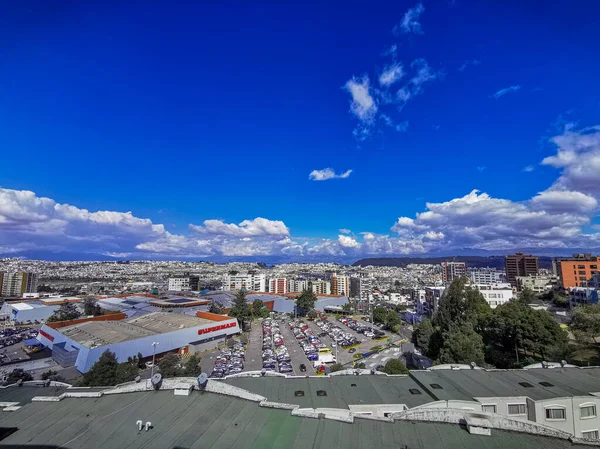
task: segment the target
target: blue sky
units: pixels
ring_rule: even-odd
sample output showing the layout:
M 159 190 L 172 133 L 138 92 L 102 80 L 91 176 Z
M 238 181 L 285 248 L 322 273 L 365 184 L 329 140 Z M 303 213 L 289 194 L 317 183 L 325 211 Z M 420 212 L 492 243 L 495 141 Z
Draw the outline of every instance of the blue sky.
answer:
M 547 1 L 542 9 L 536 1 L 487 2 L 481 1 L 429 1 L 292 3 L 154 2 L 11 2 L 0 17 L 0 168 L 0 254 L 39 249 L 147 257 L 287 255 L 291 257 L 417 254 L 466 248 L 496 251 L 517 248 L 600 247 L 597 224 L 600 170 L 600 75 L 597 60 L 600 5 L 592 1 Z

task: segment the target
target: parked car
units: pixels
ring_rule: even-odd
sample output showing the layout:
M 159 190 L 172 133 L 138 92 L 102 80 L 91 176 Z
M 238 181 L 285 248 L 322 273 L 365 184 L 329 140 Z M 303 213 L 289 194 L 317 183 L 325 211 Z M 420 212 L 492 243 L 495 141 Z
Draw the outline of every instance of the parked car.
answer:
M 306 372 L 306 365 L 304 364 L 300 364 L 299 367 L 300 371 L 302 372 Z

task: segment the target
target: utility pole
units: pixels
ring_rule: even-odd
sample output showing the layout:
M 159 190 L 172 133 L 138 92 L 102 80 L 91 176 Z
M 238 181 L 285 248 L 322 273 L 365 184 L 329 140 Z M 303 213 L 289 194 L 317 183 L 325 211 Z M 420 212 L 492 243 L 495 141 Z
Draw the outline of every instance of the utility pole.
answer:
M 151 376 L 153 376 L 154 373 L 155 361 L 156 346 L 159 345 L 159 342 L 152 342 L 153 350 L 153 355 L 151 372 Z

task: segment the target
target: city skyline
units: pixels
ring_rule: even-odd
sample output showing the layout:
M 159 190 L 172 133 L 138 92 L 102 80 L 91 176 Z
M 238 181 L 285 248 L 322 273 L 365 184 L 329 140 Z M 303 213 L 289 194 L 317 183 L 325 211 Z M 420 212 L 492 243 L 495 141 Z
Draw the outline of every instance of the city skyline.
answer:
M 219 5 L 133 6 L 66 3 L 60 8 L 12 5 L 0 21 L 0 40 L 5 42 L 0 84 L 8 87 L 0 104 L 0 165 L 7 168 L 0 177 L 0 256 L 39 254 L 129 259 L 284 260 L 356 260 L 366 257 L 528 253 L 559 256 L 577 252 L 600 252 L 600 125 L 594 44 L 600 36 L 592 20 L 599 6 L 581 0 L 579 9 L 555 0 L 541 14 L 533 2 L 507 5 L 501 10 L 473 2 L 383 2 L 376 5 L 328 5 L 304 10 L 291 5 L 236 6 L 238 15 Z

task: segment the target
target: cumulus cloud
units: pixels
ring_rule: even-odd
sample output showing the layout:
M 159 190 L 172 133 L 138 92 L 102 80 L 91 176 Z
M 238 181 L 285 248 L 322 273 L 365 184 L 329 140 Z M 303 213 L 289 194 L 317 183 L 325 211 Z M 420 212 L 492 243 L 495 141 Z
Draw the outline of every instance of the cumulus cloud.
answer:
M 381 114 L 381 118 L 384 123 L 388 126 L 393 128 L 397 131 L 400 132 L 404 132 L 408 129 L 409 123 L 406 119 L 405 121 L 399 123 L 395 123 L 389 116 L 385 114 Z
M 338 174 L 331 168 L 327 168 L 319 170 L 313 170 L 309 175 L 309 179 L 315 181 L 323 181 L 331 179 L 345 179 L 349 177 L 353 170 L 350 169 L 345 172 Z
M 397 34 L 406 33 L 423 34 L 422 28 L 419 19 L 421 15 L 425 10 L 423 3 L 419 3 L 408 10 L 404 15 L 402 19 L 394 28 L 394 33 Z
M 354 239 L 354 238 L 341 234 L 338 237 L 338 241 L 341 246 L 345 248 L 360 248 L 361 244 Z
M 399 63 L 394 63 L 384 68 L 382 72 L 379 77 L 379 82 L 382 86 L 387 87 L 395 83 L 401 79 L 404 75 L 404 71 L 402 65 Z
M 528 165 L 526 166 L 521 170 L 524 172 L 531 172 L 535 170 L 535 167 L 532 165 Z
M 515 85 L 505 88 L 499 90 L 491 96 L 495 99 L 497 99 L 505 95 L 510 93 L 514 93 L 518 92 L 521 88 L 521 86 L 519 85 Z
M 345 83 L 344 87 L 351 94 L 350 112 L 356 116 L 360 121 L 367 122 L 371 122 L 374 118 L 378 109 L 374 99 L 371 94 L 369 85 L 370 85 L 369 77 L 365 75 L 361 79 L 354 77 Z
M 203 226 L 189 225 L 190 230 L 203 234 L 223 235 L 243 237 L 248 236 L 280 235 L 285 236 L 289 235 L 289 230 L 282 221 L 271 220 L 259 217 L 252 220 L 244 220 L 239 225 L 226 223 L 221 220 L 205 220 Z
M 463 71 L 470 66 L 476 66 L 480 64 L 480 61 L 476 59 L 472 59 L 474 60 L 467 60 L 457 69 L 462 72 Z
M 352 232 L 351 230 L 343 228 L 342 228 L 338 230 L 340 233 L 345 234 L 351 234 Z
M 577 130 L 573 124 L 567 124 L 563 133 L 550 139 L 557 149 L 556 155 L 549 156 L 542 160 L 542 164 L 562 169 L 562 173 L 551 188 L 555 190 L 575 190 L 596 196 L 600 196 L 600 125 Z

